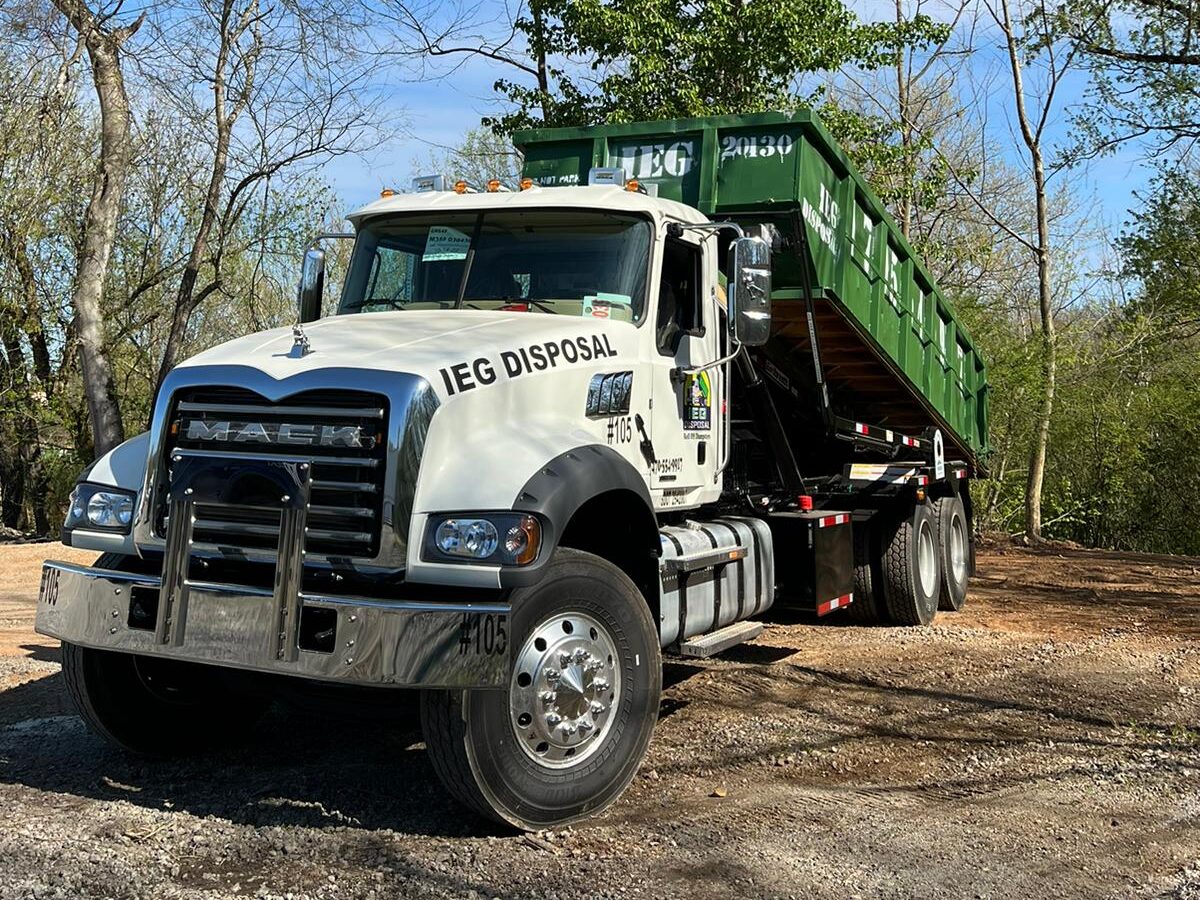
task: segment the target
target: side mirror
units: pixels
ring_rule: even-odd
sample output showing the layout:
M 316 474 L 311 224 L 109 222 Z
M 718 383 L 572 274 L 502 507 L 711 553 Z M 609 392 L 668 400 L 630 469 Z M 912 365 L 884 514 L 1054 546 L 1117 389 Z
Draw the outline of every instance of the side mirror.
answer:
M 756 237 L 744 237 L 735 239 L 729 248 L 728 315 L 731 338 L 744 346 L 761 346 L 769 339 L 771 327 L 771 300 L 772 284 L 770 244 Z
M 325 252 L 317 247 L 307 250 L 304 256 L 298 294 L 298 314 L 300 323 L 306 323 L 319 319 L 322 311 L 325 269 Z

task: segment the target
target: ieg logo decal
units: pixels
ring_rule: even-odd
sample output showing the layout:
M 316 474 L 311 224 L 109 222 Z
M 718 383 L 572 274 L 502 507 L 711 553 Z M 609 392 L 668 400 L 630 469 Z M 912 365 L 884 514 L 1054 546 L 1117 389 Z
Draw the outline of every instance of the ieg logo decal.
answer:
M 681 140 L 672 142 L 660 142 L 619 146 L 610 153 L 609 165 L 622 167 L 627 178 L 644 179 L 666 177 L 681 177 L 691 170 L 695 153 L 693 140 Z

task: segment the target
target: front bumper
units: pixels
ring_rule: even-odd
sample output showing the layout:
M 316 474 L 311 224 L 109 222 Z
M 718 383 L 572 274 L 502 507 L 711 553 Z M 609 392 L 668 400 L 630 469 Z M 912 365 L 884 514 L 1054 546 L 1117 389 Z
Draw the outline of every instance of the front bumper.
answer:
M 509 629 L 511 606 L 501 602 L 443 602 L 374 599 L 293 591 L 289 593 L 258 588 L 183 579 L 175 591 L 173 604 L 163 603 L 162 578 L 49 561 L 44 564 L 36 620 L 37 632 L 80 646 L 356 685 L 465 688 L 505 686 L 509 676 Z M 303 615 L 313 610 L 332 610 L 324 615 L 324 623 L 335 622 L 332 650 L 303 650 L 297 637 Z M 289 619 L 297 626 L 280 628 Z

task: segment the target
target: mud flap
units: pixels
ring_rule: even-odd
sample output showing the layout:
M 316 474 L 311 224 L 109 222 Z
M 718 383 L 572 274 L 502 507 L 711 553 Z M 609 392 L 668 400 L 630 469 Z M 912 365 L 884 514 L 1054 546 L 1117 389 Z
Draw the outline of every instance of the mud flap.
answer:
M 776 566 L 779 588 L 778 601 L 783 607 L 810 611 L 822 616 L 853 603 L 854 566 L 852 517 L 848 512 L 814 511 L 779 512 L 770 516 L 768 520 L 776 547 Z

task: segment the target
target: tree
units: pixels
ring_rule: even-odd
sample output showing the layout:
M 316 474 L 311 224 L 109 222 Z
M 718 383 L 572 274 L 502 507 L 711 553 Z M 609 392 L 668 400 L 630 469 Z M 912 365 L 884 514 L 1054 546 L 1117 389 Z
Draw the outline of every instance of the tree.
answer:
M 451 179 L 463 179 L 478 189 L 494 178 L 512 186 L 519 180 L 521 169 L 521 156 L 509 141 L 487 128 L 480 127 L 467 130 L 460 144 L 432 152 L 424 163 L 414 165 L 415 174 L 442 174 Z
M 158 23 L 157 61 L 147 76 L 157 91 L 173 100 L 176 114 L 198 134 L 207 133 L 212 141 L 200 211 L 177 286 L 170 325 L 159 366 L 159 384 L 178 361 L 191 317 L 198 306 L 224 286 L 223 261 L 257 186 L 286 172 L 293 174 L 343 154 L 367 148 L 373 139 L 376 103 L 365 89 L 373 70 L 354 42 L 353 27 L 361 23 L 352 4 L 341 0 L 295 0 L 263 7 L 258 0 L 201 0 L 194 14 L 186 17 L 170 16 Z
M 784 109 L 819 101 L 819 89 L 804 90 L 804 76 L 833 71 L 850 64 L 871 70 L 892 62 L 899 47 L 939 40 L 946 30 L 923 15 L 896 23 L 861 23 L 840 0 L 803 0 L 791 3 L 751 0 L 531 0 L 527 9 L 514 10 L 501 28 L 489 28 L 468 10 L 415 5 L 407 0 L 389 0 L 385 8 L 409 38 L 412 53 L 425 59 L 483 57 L 513 74 L 496 81 L 496 92 L 509 110 L 486 121 L 504 135 L 524 127 L 574 125 Z
M 1200 24 L 1199 0 L 1065 0 L 1057 11 L 1056 29 L 1073 40 L 1089 64 L 1092 77 L 1088 102 L 1076 117 L 1079 134 L 1070 151 L 1078 157 L 1107 153 L 1128 140 L 1143 139 L 1152 153 L 1163 154 L 1182 143 L 1189 144 L 1200 136 L 1200 46 L 1197 41 Z
M 1128 230 L 1121 236 L 1119 244 L 1124 260 L 1122 275 L 1140 287 L 1138 294 L 1125 308 L 1130 321 L 1143 323 L 1140 332 L 1160 346 L 1167 342 L 1186 342 L 1200 336 L 1200 204 L 1195 200 L 1200 194 L 1200 179 L 1194 171 L 1176 164 L 1159 172 L 1142 207 L 1134 211 Z
M 124 425 L 106 347 L 101 302 L 131 155 L 131 110 L 121 63 L 123 47 L 144 23 L 144 13 L 127 25 L 112 25 L 111 20 L 119 9 L 94 11 L 81 0 L 53 0 L 55 6 L 71 25 L 86 49 L 99 107 L 101 139 L 91 196 L 84 219 L 79 262 L 73 299 L 76 315 L 74 330 L 79 345 L 96 455 L 105 454 L 124 440 Z
M 985 1 L 986 7 L 1002 36 L 1011 83 L 1012 109 L 1032 180 L 1031 188 L 1035 217 L 1034 235 L 1027 237 L 1010 228 L 1011 235 L 1024 245 L 1035 260 L 1039 337 L 1036 347 L 1041 370 L 1041 385 L 1028 460 L 1025 503 L 1025 533 L 1030 540 L 1042 540 L 1042 497 L 1056 386 L 1058 341 L 1055 319 L 1054 283 L 1051 268 L 1053 241 L 1050 228 L 1051 204 L 1048 182 L 1053 172 L 1062 170 L 1056 165 L 1047 166 L 1045 132 L 1057 107 L 1057 95 L 1065 77 L 1076 67 L 1078 45 L 1061 46 L 1055 31 L 1053 18 L 1044 0 L 1035 0 L 1028 9 L 1018 9 L 1019 23 L 1015 25 L 1010 0 Z M 1033 56 L 1041 57 L 1041 83 L 1034 90 L 1027 88 L 1027 65 Z

